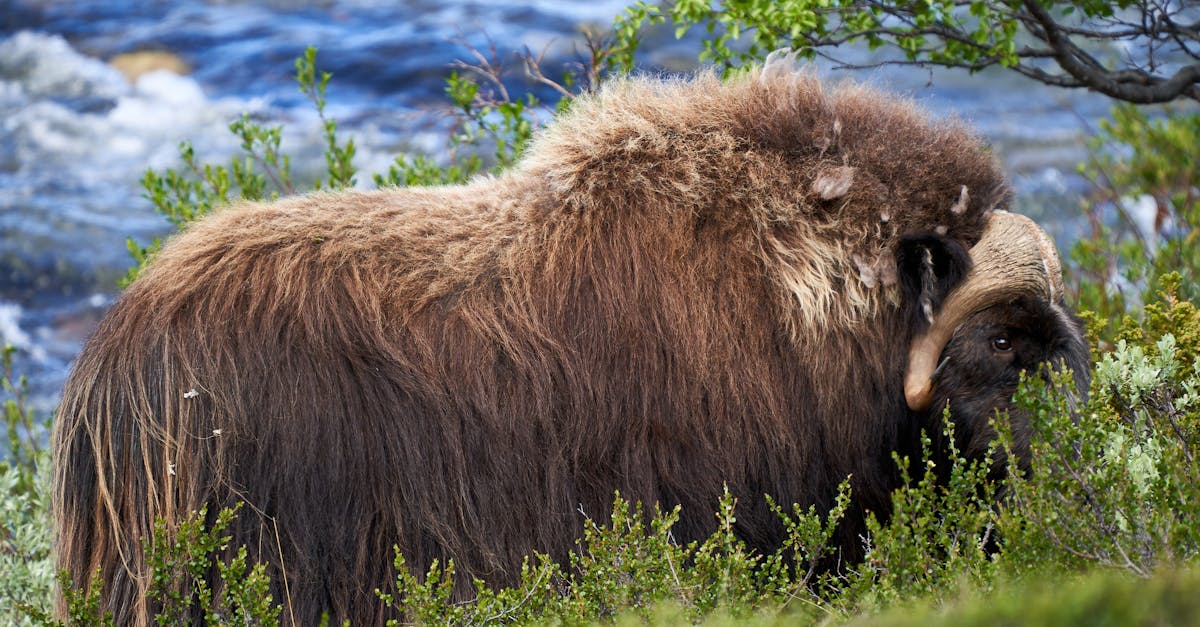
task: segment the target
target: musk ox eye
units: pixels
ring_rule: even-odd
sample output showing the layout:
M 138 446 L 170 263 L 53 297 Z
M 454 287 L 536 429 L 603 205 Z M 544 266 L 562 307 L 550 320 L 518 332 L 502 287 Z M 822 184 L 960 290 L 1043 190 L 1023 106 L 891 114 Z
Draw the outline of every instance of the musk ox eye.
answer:
M 1007 337 L 1001 336 L 991 338 L 991 345 L 993 349 L 998 352 L 1007 352 L 1012 350 L 1012 343 Z

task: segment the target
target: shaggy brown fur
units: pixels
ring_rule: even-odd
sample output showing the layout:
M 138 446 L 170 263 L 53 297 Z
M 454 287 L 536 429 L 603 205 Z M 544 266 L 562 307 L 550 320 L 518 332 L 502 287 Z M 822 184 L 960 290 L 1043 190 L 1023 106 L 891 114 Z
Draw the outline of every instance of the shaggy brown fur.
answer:
M 585 513 L 603 519 L 617 490 L 630 499 L 684 507 L 675 535 L 686 542 L 714 531 L 713 511 L 724 486 L 741 498 L 736 532 L 757 550 L 775 549 L 783 532 L 760 495 L 828 508 L 840 480 L 852 475 L 857 509 L 840 533 L 847 558 L 857 554 L 862 510 L 884 511 L 897 474 L 889 454 L 913 428 L 901 388 L 912 317 L 896 281 L 895 250 L 904 235 L 939 233 L 966 248 L 978 239 L 987 211 L 1006 202 L 1007 188 L 993 158 L 975 137 L 954 123 L 934 124 L 910 105 L 859 86 L 824 87 L 812 76 L 776 62 L 756 75 L 724 83 L 708 73 L 690 80 L 627 80 L 579 101 L 537 139 L 523 162 L 510 173 L 458 187 L 327 193 L 227 208 L 174 238 L 111 310 L 75 364 L 56 423 L 54 504 L 60 565 L 82 582 L 97 568 L 118 623 L 146 623 L 146 566 L 141 545 L 157 516 L 175 522 L 189 511 L 246 502 L 232 541 L 281 569 L 274 592 L 302 624 L 314 624 L 321 611 L 365 625 L 382 619 L 373 588 L 389 589 L 393 543 L 417 569 L 452 556 L 461 576 L 513 584 L 523 556 L 537 549 L 562 560 L 573 548 Z

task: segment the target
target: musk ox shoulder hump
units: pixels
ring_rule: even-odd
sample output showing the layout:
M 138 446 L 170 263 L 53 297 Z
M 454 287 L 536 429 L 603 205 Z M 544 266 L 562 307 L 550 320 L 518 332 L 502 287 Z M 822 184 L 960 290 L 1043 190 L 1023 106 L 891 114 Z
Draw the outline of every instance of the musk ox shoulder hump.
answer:
M 979 239 L 987 212 L 1006 205 L 1010 190 L 994 156 L 980 139 L 958 121 L 935 121 L 908 100 L 857 83 L 823 84 L 811 69 L 797 69 L 793 57 L 775 54 L 761 70 L 723 82 L 711 70 L 688 79 L 643 77 L 612 82 L 592 96 L 582 97 L 536 138 L 518 173 L 547 181 L 560 200 L 562 210 L 607 220 L 674 220 L 685 226 L 684 216 L 723 226 L 716 232 L 741 233 L 758 257 L 780 291 L 780 303 L 797 333 L 833 324 L 852 325 L 897 302 L 893 254 L 897 242 L 908 233 L 937 233 L 971 245 Z

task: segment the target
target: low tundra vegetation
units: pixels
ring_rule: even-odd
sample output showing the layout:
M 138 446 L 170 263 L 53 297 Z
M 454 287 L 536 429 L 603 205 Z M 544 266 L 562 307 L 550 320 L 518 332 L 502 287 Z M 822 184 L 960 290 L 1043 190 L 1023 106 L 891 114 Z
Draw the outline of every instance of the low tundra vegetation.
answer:
M 1072 390 L 1069 376 L 1026 377 L 1016 399 L 1030 413 L 1033 463 L 1026 473 L 1012 465 L 1000 481 L 986 464 L 967 460 L 953 446 L 952 427 L 926 437 L 922 460 L 895 459 L 906 483 L 892 495 L 891 517 L 869 519 L 864 562 L 829 570 L 830 538 L 854 496 L 844 482 L 829 513 L 772 502 L 789 538 L 775 555 L 752 554 L 732 533 L 743 495 L 728 494 L 713 506 L 719 531 L 702 542 L 680 545 L 670 531 L 680 512 L 651 509 L 616 495 L 608 522 L 589 521 L 569 564 L 530 554 L 517 587 L 497 590 L 477 581 L 475 600 L 452 604 L 453 561 L 414 573 L 400 555 L 379 555 L 395 564 L 399 594 L 379 594 L 379 602 L 416 623 L 459 624 L 530 623 L 709 624 L 844 623 L 895 624 L 1061 624 L 1066 622 L 1183 623 L 1200 621 L 1196 560 L 1200 547 L 1200 313 L 1195 304 L 1194 215 L 1194 189 L 1186 178 L 1153 175 L 1147 168 L 1171 169 L 1174 163 L 1123 166 L 1100 160 L 1083 167 L 1108 172 L 1106 197 L 1115 204 L 1125 191 L 1162 198 L 1170 219 L 1153 235 L 1114 240 L 1104 227 L 1076 246 L 1074 279 L 1094 348 L 1091 390 Z M 27 410 L 25 382 L 12 368 L 13 348 L 3 350 L 2 396 L 7 449 L 0 463 L 0 621 L 28 625 L 111 625 L 98 596 L 83 594 L 53 567 L 47 485 L 49 453 L 41 442 L 49 420 Z M 281 130 L 242 119 L 230 124 L 244 151 L 227 164 L 200 164 L 186 143 L 180 149 L 182 169 L 147 173 L 142 182 L 148 199 L 180 228 L 226 201 L 293 194 L 303 187 L 341 188 L 356 183 L 353 142 L 338 139 L 336 123 L 323 117 L 328 74 L 318 74 L 314 50 L 297 60 L 297 80 L 320 112 L 327 143 L 325 179 L 296 184 L 280 145 Z M 202 607 L 209 624 L 289 625 L 288 600 L 269 597 L 265 567 L 247 562 L 244 552 L 221 564 L 219 582 L 200 576 L 230 542 L 225 532 L 238 511 L 199 512 L 172 530 L 160 524 L 146 541 L 151 555 L 151 595 L 164 608 L 157 623 L 172 625 L 192 607 Z M 485 64 L 448 80 L 448 94 L 456 108 L 449 161 L 400 156 L 387 174 L 372 177 L 377 185 L 420 185 L 462 181 L 474 174 L 513 163 L 528 140 L 539 103 L 531 96 L 516 100 L 497 94 L 496 66 Z M 1176 141 L 1189 127 L 1159 124 L 1157 134 L 1129 134 L 1132 127 L 1158 124 L 1126 111 L 1098 142 L 1137 144 L 1131 140 L 1162 142 L 1194 154 L 1197 144 Z M 591 67 L 555 83 L 566 97 L 592 87 L 620 50 L 593 45 Z M 995 460 L 1011 445 L 1006 415 L 996 415 Z M 129 242 L 139 266 L 152 259 L 157 245 Z M 52 613 L 56 585 L 64 592 L 68 612 L 61 618 Z M 1132 273 L 1116 271 L 1131 255 L 1147 261 Z M 949 442 L 950 450 L 934 451 L 935 442 Z M 1147 164 L 1155 151 L 1138 149 Z M 1129 297 L 1111 297 L 1115 285 Z

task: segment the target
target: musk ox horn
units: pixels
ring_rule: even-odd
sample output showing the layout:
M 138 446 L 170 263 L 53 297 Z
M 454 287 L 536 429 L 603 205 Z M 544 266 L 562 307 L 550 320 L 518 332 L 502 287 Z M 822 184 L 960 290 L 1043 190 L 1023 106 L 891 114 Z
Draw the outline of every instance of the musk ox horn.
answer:
M 935 372 L 941 353 L 960 325 L 972 314 L 991 306 L 1027 295 L 1054 303 L 1063 293 L 1061 266 L 1052 240 L 1033 220 L 1019 214 L 997 211 L 991 215 L 980 241 L 969 250 L 974 266 L 961 285 L 949 295 L 928 329 L 914 340 L 910 348 L 904 387 L 907 404 L 914 411 L 926 411 L 932 402 Z

